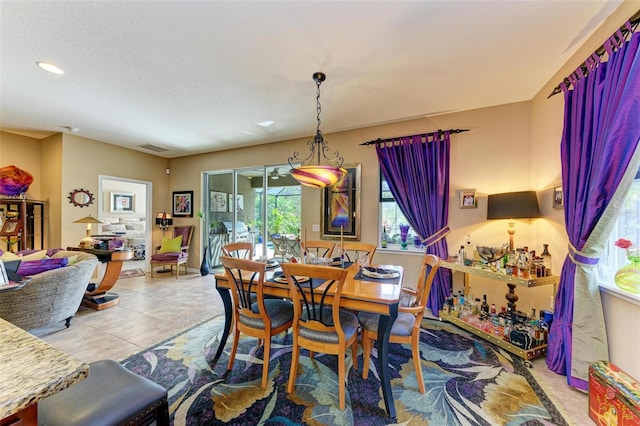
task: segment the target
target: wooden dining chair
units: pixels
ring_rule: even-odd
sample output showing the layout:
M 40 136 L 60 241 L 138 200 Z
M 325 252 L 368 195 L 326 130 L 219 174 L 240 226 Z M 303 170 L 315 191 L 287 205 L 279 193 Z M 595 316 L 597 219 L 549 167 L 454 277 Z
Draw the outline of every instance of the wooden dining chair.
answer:
M 263 287 L 266 264 L 262 262 L 225 256 L 221 256 L 221 261 L 225 269 L 225 273 L 230 284 L 234 310 L 234 339 L 227 369 L 231 371 L 235 359 L 240 333 L 259 339 L 264 345 L 262 380 L 262 388 L 266 388 L 268 377 L 271 341 L 271 337 L 280 333 L 291 327 L 294 313 L 292 303 L 281 299 L 266 299 L 263 294 Z
M 367 254 L 367 260 L 368 264 L 373 264 L 373 257 L 375 253 L 377 246 L 373 244 L 357 242 L 344 242 L 343 245 L 344 249 L 345 261 L 354 262 L 357 260 L 360 255 Z M 336 250 L 339 252 L 340 250 L 340 245 L 338 242 Z
M 300 243 L 301 249 L 302 252 L 306 251 L 307 253 L 317 257 L 331 257 L 335 246 L 334 242 L 319 240 L 312 240 L 304 242 L 304 241 Z
M 322 266 L 293 263 L 286 263 L 281 265 L 288 282 L 290 290 L 290 297 L 293 301 L 294 308 L 293 331 L 293 349 L 290 373 L 287 390 L 290 394 L 294 391 L 300 352 L 300 348 L 307 348 L 310 352 L 310 357 L 315 352 L 338 355 L 339 402 L 341 411 L 345 408 L 346 349 L 351 345 L 354 368 L 357 368 L 357 354 L 358 320 L 354 314 L 340 309 L 340 298 L 347 273 L 345 269 Z M 327 295 L 333 295 L 333 302 L 327 302 Z M 324 282 L 321 291 L 317 286 L 317 282 Z
M 405 301 L 406 305 L 401 303 L 397 319 L 393 323 L 389 339 L 389 343 L 402 343 L 411 344 L 413 360 L 420 392 L 424 394 L 426 392 L 421 368 L 421 361 L 419 345 L 420 328 L 434 276 L 440 265 L 440 260 L 436 255 L 426 254 L 423 258 L 420 276 L 415 290 L 408 288 L 401 288 L 401 301 Z M 370 357 L 373 341 L 377 340 L 379 315 L 362 311 L 358 316 L 362 328 L 363 364 L 362 378 L 367 380 L 369 369 Z
M 236 242 L 234 243 L 225 244 L 222 248 L 222 252 L 224 256 L 252 260 L 254 256 L 254 245 L 250 242 Z

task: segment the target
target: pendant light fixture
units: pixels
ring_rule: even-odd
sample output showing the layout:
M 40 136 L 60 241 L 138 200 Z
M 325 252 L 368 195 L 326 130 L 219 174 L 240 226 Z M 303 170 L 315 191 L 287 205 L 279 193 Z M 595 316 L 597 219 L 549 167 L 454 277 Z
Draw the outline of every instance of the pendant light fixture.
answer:
M 324 139 L 320 127 L 320 115 L 321 111 L 320 96 L 320 85 L 326 78 L 325 74 L 321 72 L 317 72 L 313 74 L 313 79 L 316 83 L 317 87 L 317 126 L 316 133 L 313 139 L 307 142 L 310 152 L 306 158 L 302 159 L 297 151 L 288 159 L 289 164 L 291 167 L 291 174 L 300 184 L 311 187 L 318 188 L 328 187 L 332 186 L 345 176 L 347 172 L 342 166 L 344 159 L 336 150 L 332 159 L 328 158 L 326 154 L 329 149 L 327 142 Z M 327 165 L 320 164 L 322 157 L 326 161 Z M 317 157 L 317 165 L 312 164 L 313 160 Z M 301 165 L 296 167 L 293 163 L 301 163 Z

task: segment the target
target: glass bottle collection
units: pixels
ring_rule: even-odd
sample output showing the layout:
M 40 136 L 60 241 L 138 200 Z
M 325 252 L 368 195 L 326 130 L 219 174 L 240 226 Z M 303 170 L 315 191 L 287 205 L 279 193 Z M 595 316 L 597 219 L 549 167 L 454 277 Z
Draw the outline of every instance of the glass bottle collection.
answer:
M 549 244 L 543 244 L 543 251 L 538 257 L 535 251 L 529 251 L 528 247 L 518 248 L 509 252 L 500 260 L 492 263 L 496 271 L 507 275 L 511 275 L 526 279 L 533 278 L 547 277 L 552 275 L 552 268 L 551 255 L 548 249 Z M 477 251 L 472 249 L 470 238 L 468 236 L 466 245 L 461 245 L 457 255 L 457 263 L 463 264 L 467 266 L 473 266 L 477 264 L 487 263 L 477 255 Z
M 512 312 L 509 306 L 502 306 L 498 312 L 495 303 L 488 304 L 486 293 L 482 299 L 476 298 L 469 294 L 465 295 L 460 290 L 457 294 L 452 291 L 450 296 L 446 298 L 442 311 L 451 316 L 456 317 L 472 326 L 496 337 L 504 340 L 524 349 L 530 349 L 547 343 L 548 329 L 549 324 L 545 323 L 544 310 L 539 310 L 539 317 L 535 308 L 528 314 L 520 312 Z

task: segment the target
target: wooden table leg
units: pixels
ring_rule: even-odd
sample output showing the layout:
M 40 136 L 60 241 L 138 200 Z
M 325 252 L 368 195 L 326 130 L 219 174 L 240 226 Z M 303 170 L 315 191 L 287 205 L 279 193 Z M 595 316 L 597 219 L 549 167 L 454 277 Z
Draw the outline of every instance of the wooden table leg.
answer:
M 93 291 L 87 291 L 83 298 L 82 305 L 97 310 L 102 310 L 117 305 L 119 302 L 119 296 L 114 293 L 108 293 L 115 284 L 119 278 L 123 263 L 123 260 L 113 260 L 106 263 L 106 269 L 104 275 L 97 288 Z

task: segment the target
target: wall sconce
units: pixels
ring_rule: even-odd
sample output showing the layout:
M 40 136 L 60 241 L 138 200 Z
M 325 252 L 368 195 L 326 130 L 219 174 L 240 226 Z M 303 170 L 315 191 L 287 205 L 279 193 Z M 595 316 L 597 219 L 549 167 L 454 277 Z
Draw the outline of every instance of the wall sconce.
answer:
M 163 232 L 163 238 L 165 235 L 166 230 L 169 226 L 173 225 L 173 221 L 172 217 L 170 213 L 163 212 L 159 212 L 161 213 L 158 213 L 155 220 L 155 224 L 158 225 Z
M 538 204 L 537 195 L 535 191 L 522 191 L 518 192 L 513 192 L 488 195 L 487 219 L 508 219 L 509 251 L 514 250 L 514 241 L 513 236 L 515 233 L 515 224 L 514 219 L 527 219 L 540 217 L 539 205 Z
M 72 223 L 86 223 L 86 233 L 84 238 L 80 242 L 79 246 L 82 248 L 93 248 L 93 239 L 91 236 L 92 224 L 102 224 L 103 222 L 89 215 L 89 216 L 79 219 Z

